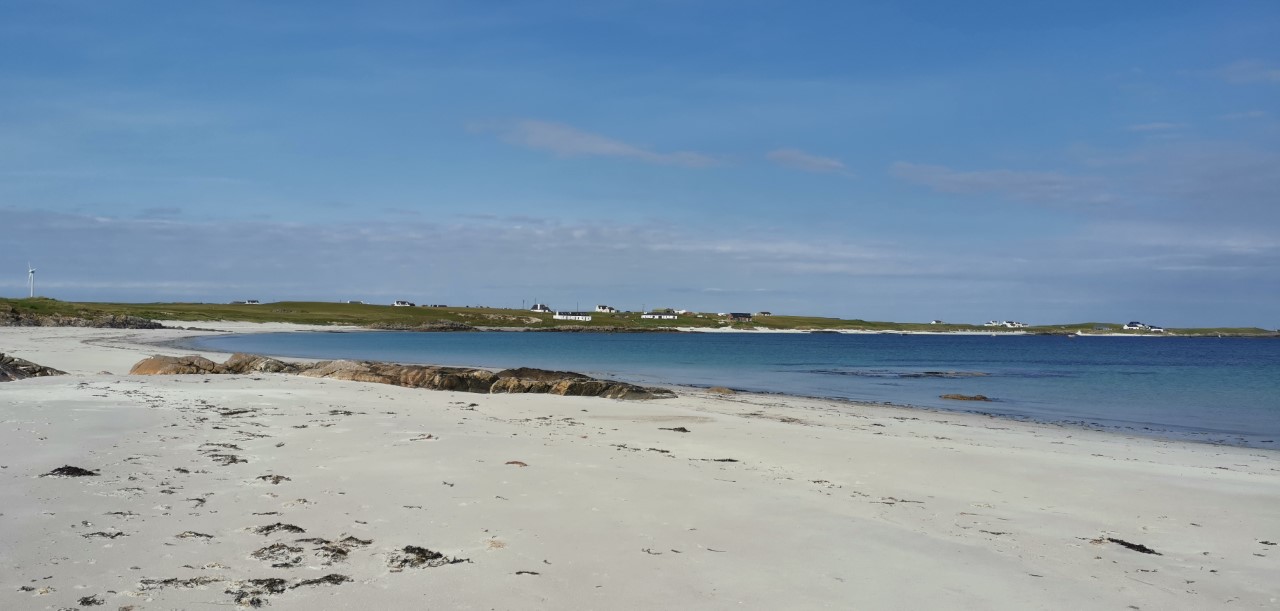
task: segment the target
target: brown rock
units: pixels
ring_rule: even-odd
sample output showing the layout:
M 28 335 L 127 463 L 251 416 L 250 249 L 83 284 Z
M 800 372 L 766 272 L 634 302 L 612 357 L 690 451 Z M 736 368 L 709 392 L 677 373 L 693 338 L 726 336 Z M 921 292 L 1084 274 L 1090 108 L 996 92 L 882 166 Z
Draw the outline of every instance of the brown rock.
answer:
M 133 366 L 130 371 L 130 375 L 170 375 L 193 374 L 212 374 L 223 373 L 221 366 L 208 359 L 197 356 L 190 356 L 176 357 L 157 355 L 143 360 Z
M 952 400 L 971 401 L 991 401 L 993 400 L 983 395 L 974 395 L 952 394 L 942 394 L 940 398 Z

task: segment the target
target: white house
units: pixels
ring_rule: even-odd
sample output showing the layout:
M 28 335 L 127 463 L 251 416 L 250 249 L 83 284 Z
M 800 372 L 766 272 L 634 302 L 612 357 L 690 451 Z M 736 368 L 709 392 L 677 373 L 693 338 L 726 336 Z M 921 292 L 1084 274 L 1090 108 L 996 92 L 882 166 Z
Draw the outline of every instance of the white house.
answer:
M 1147 330 L 1154 333 L 1164 333 L 1165 329 L 1161 327 L 1155 326 L 1149 326 Z
M 1128 330 L 1148 330 L 1150 329 L 1149 325 L 1136 321 L 1132 321 L 1125 325 L 1124 325 L 1123 329 Z
M 1003 326 L 1010 328 L 1023 328 L 1029 326 L 1025 323 L 1014 321 L 1004 321 Z
M 545 304 L 535 303 L 530 310 L 532 312 L 548 313 L 553 311 Z
M 999 321 L 992 320 L 985 323 L 984 322 L 984 326 L 989 327 L 994 327 L 1003 326 L 1003 323 Z
M 411 302 L 403 300 L 396 300 L 391 306 L 398 307 L 413 307 L 415 304 Z
M 617 309 L 611 306 L 605 305 L 597 305 L 595 309 L 596 313 L 616 313 Z
M 260 301 L 258 300 L 246 300 L 244 303 L 247 305 L 260 305 Z
M 946 324 L 941 320 L 937 320 L 935 319 L 930 322 L 931 326 L 932 325 Z
M 592 321 L 592 316 L 589 312 L 557 311 L 552 318 L 556 320 L 567 320 L 588 321 Z
M 673 313 L 653 312 L 648 312 L 641 315 L 642 319 L 674 320 L 678 318 L 678 315 Z

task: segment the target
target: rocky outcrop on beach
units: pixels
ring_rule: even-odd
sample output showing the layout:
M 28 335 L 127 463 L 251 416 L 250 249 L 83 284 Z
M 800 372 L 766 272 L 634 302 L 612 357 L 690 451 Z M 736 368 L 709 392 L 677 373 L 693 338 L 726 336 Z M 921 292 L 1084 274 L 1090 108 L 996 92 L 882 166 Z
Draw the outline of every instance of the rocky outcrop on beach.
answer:
M 638 400 L 674 397 L 674 393 L 664 389 L 644 387 L 622 382 L 596 379 L 582 374 L 529 368 L 510 369 L 497 372 L 481 369 L 419 365 L 407 365 L 368 361 L 337 360 L 312 363 L 292 363 L 256 355 L 234 354 L 222 365 L 200 356 L 153 356 L 137 363 L 129 373 L 135 375 L 153 375 L 283 373 L 312 377 L 386 384 L 414 388 L 481 393 L 540 393 L 567 396 L 593 396 L 617 399 Z
M 422 332 L 472 332 L 481 330 L 469 324 L 453 321 L 443 320 L 422 323 L 417 325 L 410 325 L 402 323 L 388 322 L 380 322 L 368 324 L 364 328 L 379 330 Z
M 40 377 L 58 375 L 65 375 L 65 372 L 0 353 L 0 382 L 13 381 L 34 377 Z
M 550 327 L 530 328 L 521 329 L 526 332 L 566 332 L 589 333 L 681 333 L 679 329 L 671 327 L 636 327 L 568 325 Z
M 158 329 L 164 327 L 160 323 L 147 319 L 133 316 L 121 315 L 103 315 L 90 318 L 60 315 L 45 315 L 26 312 L 21 312 L 11 307 L 0 309 L 0 327 L 6 326 L 13 327 L 75 327 L 129 329 Z

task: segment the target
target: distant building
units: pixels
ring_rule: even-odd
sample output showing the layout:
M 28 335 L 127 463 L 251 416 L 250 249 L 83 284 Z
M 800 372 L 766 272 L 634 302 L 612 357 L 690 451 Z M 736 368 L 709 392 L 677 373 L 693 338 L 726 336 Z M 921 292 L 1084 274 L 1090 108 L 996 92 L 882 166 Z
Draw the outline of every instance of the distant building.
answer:
M 1155 326 L 1148 326 L 1147 331 L 1155 333 L 1164 333 L 1165 329 L 1161 327 Z
M 1005 321 L 1001 324 L 1008 328 L 1023 328 L 1029 326 L 1025 323 L 1014 321 Z
M 767 311 L 756 312 L 755 316 L 760 316 L 762 317 L 767 316 L 772 316 L 772 312 Z
M 591 321 L 592 317 L 591 313 L 585 312 L 561 311 L 556 311 L 552 318 L 556 320 L 566 320 Z
M 749 313 L 727 313 L 726 316 L 730 322 L 753 322 L 753 315 Z
M 1132 321 L 1124 325 L 1123 329 L 1128 330 L 1147 330 L 1150 328 L 1149 325 L 1136 321 Z
M 945 321 L 935 319 L 930 322 L 930 324 L 934 325 L 947 324 L 943 322 Z
M 985 323 L 984 322 L 984 326 L 989 327 L 994 327 L 1003 326 L 1003 323 L 999 321 L 992 320 Z
M 553 311 L 547 305 L 538 303 L 539 304 L 534 304 L 530 310 L 532 312 L 549 313 Z
M 678 318 L 677 314 L 669 312 L 654 312 L 643 313 L 640 318 L 644 319 L 674 320 Z
M 397 300 L 391 305 L 394 307 L 413 307 L 416 305 L 411 302 L 403 300 Z
M 349 304 L 364 304 L 364 302 L 360 300 L 347 300 L 346 303 Z
M 243 303 L 246 305 L 260 305 L 260 301 L 258 300 L 247 300 Z
M 611 306 L 605 305 L 597 305 L 595 309 L 596 313 L 616 313 L 617 309 Z

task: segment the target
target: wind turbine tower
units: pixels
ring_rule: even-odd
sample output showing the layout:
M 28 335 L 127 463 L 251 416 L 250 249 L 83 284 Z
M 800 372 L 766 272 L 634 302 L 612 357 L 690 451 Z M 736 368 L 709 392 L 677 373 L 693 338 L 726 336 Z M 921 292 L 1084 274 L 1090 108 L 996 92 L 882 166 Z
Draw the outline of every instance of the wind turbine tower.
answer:
M 29 293 L 29 297 L 34 297 L 35 275 L 36 269 L 32 267 L 29 261 L 28 268 L 28 277 Z

